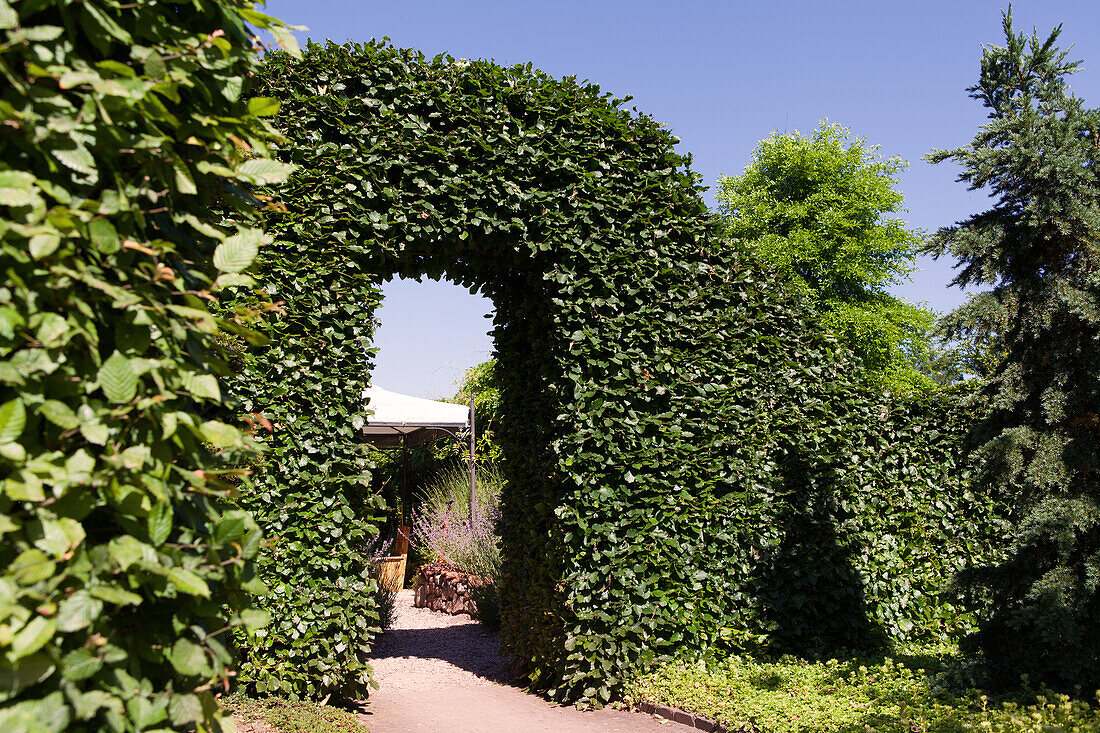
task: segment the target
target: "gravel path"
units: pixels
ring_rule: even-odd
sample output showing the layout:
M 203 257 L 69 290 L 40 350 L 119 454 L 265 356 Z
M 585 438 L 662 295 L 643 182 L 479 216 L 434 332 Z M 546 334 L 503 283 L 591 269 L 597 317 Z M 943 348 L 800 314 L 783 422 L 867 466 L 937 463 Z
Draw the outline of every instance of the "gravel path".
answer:
M 378 640 L 369 660 L 380 687 L 363 707 L 360 719 L 375 733 L 405 733 L 409 731 L 438 731 L 448 733 L 487 733 L 536 731 L 544 733 L 672 733 L 681 728 L 642 714 L 610 710 L 582 712 L 570 707 L 555 707 L 541 698 L 521 691 L 503 671 L 496 636 L 464 615 L 454 616 L 413 607 L 412 590 L 400 592 L 395 625 Z

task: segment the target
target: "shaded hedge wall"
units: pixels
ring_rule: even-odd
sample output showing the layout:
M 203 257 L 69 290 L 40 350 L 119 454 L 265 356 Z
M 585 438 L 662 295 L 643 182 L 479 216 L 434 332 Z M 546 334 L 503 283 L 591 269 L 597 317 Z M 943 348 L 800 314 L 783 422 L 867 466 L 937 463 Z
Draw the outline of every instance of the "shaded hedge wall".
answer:
M 350 411 L 368 377 L 365 360 L 349 359 L 346 338 L 369 339 L 379 282 L 396 274 L 448 278 L 492 298 L 501 396 L 500 436 L 508 485 L 503 497 L 502 644 L 532 684 L 563 700 L 602 703 L 631 671 L 659 654 L 743 645 L 763 634 L 782 647 L 808 651 L 831 644 L 867 645 L 950 627 L 958 620 L 938 602 L 942 580 L 980 548 L 952 539 L 971 514 L 992 512 L 987 503 L 965 493 L 954 445 L 964 420 L 936 402 L 893 407 L 860 389 L 856 367 L 814 325 L 813 316 L 717 233 L 687 159 L 674 151 L 676 139 L 650 118 L 630 111 L 595 85 L 553 79 L 533 69 L 425 56 L 379 44 L 310 46 L 302 59 L 269 57 L 263 92 L 284 102 L 277 122 L 291 141 L 280 153 L 300 168 L 282 195 L 288 210 L 266 221 L 282 241 L 267 266 L 285 277 L 277 289 L 295 326 L 321 346 L 295 358 L 280 399 L 317 406 L 308 421 L 343 420 L 322 410 L 330 402 Z M 286 441 L 286 465 L 309 462 L 313 449 Z M 350 435 L 335 431 L 323 451 L 349 451 Z

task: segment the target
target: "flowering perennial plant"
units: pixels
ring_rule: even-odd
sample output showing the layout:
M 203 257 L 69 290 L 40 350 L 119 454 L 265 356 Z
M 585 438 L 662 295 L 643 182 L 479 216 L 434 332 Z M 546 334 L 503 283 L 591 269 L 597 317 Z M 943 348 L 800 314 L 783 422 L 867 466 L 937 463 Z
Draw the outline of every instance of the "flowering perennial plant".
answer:
M 479 473 L 479 482 L 472 523 L 470 518 L 468 476 L 462 469 L 445 472 L 423 492 L 421 509 L 414 513 L 412 541 L 423 557 L 431 561 L 444 562 L 461 571 L 493 579 L 499 576 L 501 558 L 497 525 L 499 517 L 499 496 L 501 479 L 494 468 L 482 468 Z

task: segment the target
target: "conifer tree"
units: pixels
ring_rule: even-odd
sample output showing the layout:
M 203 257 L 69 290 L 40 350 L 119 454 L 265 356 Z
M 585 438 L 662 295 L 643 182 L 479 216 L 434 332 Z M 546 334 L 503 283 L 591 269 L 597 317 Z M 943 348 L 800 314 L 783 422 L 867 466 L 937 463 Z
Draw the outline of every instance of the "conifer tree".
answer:
M 958 179 L 993 196 L 994 207 L 938 232 L 927 248 L 933 256 L 952 255 L 962 262 L 953 284 L 989 287 L 949 316 L 948 327 L 956 335 L 995 333 L 1003 355 L 985 385 L 989 414 L 975 431 L 981 481 L 1012 504 L 1017 519 L 1000 566 L 969 570 L 958 581 L 979 612 L 980 628 L 966 643 L 982 651 L 997 684 L 1011 684 L 1027 673 L 1032 680 L 1067 689 L 1080 684 L 1088 694 L 1100 686 L 1100 312 L 1100 111 L 1089 109 L 1068 88 L 1067 77 L 1081 67 L 1056 46 L 1060 25 L 1046 39 L 1014 33 L 1010 10 L 1002 15 L 1006 44 L 984 48 L 979 83 L 967 90 L 989 110 L 989 118 L 969 146 L 931 153 L 931 162 L 954 161 L 964 169 Z

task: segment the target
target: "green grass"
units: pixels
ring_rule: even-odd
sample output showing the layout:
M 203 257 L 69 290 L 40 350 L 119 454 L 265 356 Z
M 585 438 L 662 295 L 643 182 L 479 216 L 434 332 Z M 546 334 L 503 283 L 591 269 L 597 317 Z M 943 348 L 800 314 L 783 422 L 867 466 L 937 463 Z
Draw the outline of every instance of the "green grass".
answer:
M 255 722 L 265 722 L 280 733 L 368 733 L 368 729 L 357 721 L 356 717 L 350 712 L 313 701 L 292 701 L 276 697 L 253 698 L 240 693 L 235 693 L 222 700 L 222 705 L 242 723 Z
M 994 733 L 1069 733 L 1073 731 L 1100 731 L 1100 713 L 1087 702 L 1057 695 L 1022 694 L 1014 699 L 993 702 L 976 690 L 964 695 L 952 695 L 930 684 L 930 673 L 954 655 L 951 648 L 940 645 L 886 658 L 868 659 L 851 658 L 818 662 L 786 657 L 779 659 L 735 657 L 711 665 L 670 663 L 631 683 L 626 692 L 627 703 L 642 701 L 676 707 L 716 720 L 733 730 L 763 733 L 959 733 L 971 731 Z

